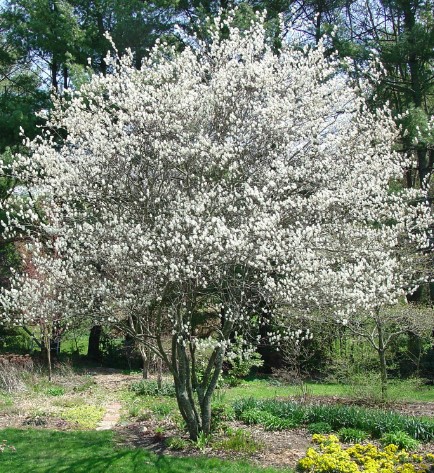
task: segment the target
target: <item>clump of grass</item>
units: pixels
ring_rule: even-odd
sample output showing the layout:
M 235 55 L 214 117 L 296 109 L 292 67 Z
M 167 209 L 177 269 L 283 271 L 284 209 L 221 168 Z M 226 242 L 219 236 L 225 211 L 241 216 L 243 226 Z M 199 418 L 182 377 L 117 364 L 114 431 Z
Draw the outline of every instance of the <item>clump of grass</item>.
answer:
M 196 441 L 192 442 L 193 446 L 202 452 L 206 450 L 210 443 L 211 439 L 211 437 L 203 432 L 199 432 Z
M 104 414 L 104 408 L 91 405 L 82 405 L 66 409 L 62 411 L 61 416 L 64 420 L 75 423 L 81 428 L 94 429 L 102 418 Z
M 359 443 L 367 439 L 369 435 L 365 432 L 359 429 L 352 428 L 350 427 L 346 427 L 348 428 L 343 428 L 338 431 L 338 435 L 340 440 L 347 443 Z
M 409 450 L 409 451 L 417 449 L 419 445 L 418 441 L 411 437 L 405 432 L 401 431 L 391 432 L 386 433 L 381 437 L 380 441 L 383 446 L 391 444 L 398 446 L 401 449 Z
M 8 394 L 0 392 L 0 409 L 4 409 L 5 407 L 9 407 L 13 405 L 13 401 L 12 397 Z
M 144 408 L 141 404 L 136 402 L 132 402 L 128 407 L 128 417 L 130 418 L 134 418 L 139 421 L 144 420 L 148 420 L 151 416 L 151 412 L 148 410 L 144 409 Z
M 167 382 L 162 382 L 161 387 L 159 387 L 157 382 L 152 380 L 142 380 L 135 382 L 130 385 L 130 390 L 138 395 L 155 396 L 161 396 L 174 397 L 176 393 L 173 383 Z
M 80 379 L 80 383 L 76 386 L 74 386 L 73 391 L 79 393 L 84 392 L 88 390 L 96 384 L 95 380 L 90 376 L 84 376 L 86 377 Z
M 46 391 L 46 393 L 48 396 L 52 396 L 54 397 L 59 396 L 63 396 L 65 393 L 65 391 L 63 387 L 57 386 L 51 386 L 53 387 L 49 387 Z
M 227 451 L 232 451 L 244 453 L 254 453 L 262 449 L 262 445 L 253 439 L 251 434 L 245 430 L 239 429 L 228 429 L 226 432 L 227 438 L 215 443 L 214 446 L 217 449 Z
M 333 431 L 332 427 L 329 423 L 325 422 L 316 422 L 308 425 L 308 431 L 312 434 L 328 434 L 332 432 Z
M 238 400 L 234 404 L 234 411 L 237 419 L 243 420 L 241 417 L 243 412 L 252 411 L 251 415 L 253 416 L 250 422 L 246 423 L 254 423 L 263 424 L 263 422 L 272 421 L 272 418 L 268 415 L 260 414 L 265 412 L 280 420 L 281 431 L 283 429 L 298 427 L 306 422 L 306 406 L 293 402 L 292 403 L 273 400 L 256 400 L 252 398 Z
M 60 399 L 56 399 L 51 402 L 52 405 L 55 406 L 63 408 L 71 408 L 81 406 L 85 404 L 86 404 L 85 400 L 81 398 L 58 398 Z
M 162 403 L 163 404 L 155 404 L 150 407 L 150 410 L 160 419 L 168 417 L 172 413 L 173 409 L 171 405 Z
M 187 440 L 177 436 L 173 437 L 169 437 L 167 440 L 166 438 L 165 444 L 169 449 L 178 451 L 182 450 L 186 450 L 187 448 L 191 446 L 191 442 Z
M 164 426 L 157 426 L 154 430 L 154 434 L 156 438 L 161 440 L 162 439 L 166 436 L 165 435 L 166 430 Z
M 266 430 L 275 431 L 283 430 L 292 428 L 296 426 L 292 420 L 279 417 L 265 410 L 257 409 L 252 409 L 246 411 L 241 414 L 240 419 L 247 424 L 259 424 L 263 426 Z
M 0 391 L 3 391 L 7 393 L 12 393 L 26 390 L 26 385 L 23 379 L 23 369 L 19 369 L 13 366 L 0 364 Z

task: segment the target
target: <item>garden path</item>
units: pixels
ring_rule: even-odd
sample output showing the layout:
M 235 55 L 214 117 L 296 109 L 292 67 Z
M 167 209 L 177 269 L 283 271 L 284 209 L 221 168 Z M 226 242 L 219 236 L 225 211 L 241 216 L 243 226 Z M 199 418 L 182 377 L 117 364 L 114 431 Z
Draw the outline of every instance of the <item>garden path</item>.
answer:
M 118 422 L 120 418 L 120 411 L 122 406 L 120 402 L 115 402 L 108 405 L 106 411 L 102 420 L 98 424 L 96 428 L 97 431 L 107 430 L 111 430 Z

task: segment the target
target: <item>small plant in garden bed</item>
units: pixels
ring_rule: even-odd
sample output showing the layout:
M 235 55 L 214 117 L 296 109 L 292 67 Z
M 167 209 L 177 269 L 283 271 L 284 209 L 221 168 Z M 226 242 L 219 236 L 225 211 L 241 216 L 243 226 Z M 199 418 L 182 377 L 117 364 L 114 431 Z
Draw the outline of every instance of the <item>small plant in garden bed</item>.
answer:
M 363 430 L 347 427 L 348 428 L 343 428 L 338 431 L 338 435 L 340 440 L 344 442 L 349 443 L 361 442 L 369 437 L 369 435 L 365 432 Z
M 362 471 L 373 473 L 428 473 L 434 465 L 434 456 L 428 454 L 424 456 L 408 454 L 405 450 L 399 450 L 398 446 L 392 444 L 381 449 L 371 444 L 364 445 L 356 444 L 345 449 L 340 445 L 337 437 L 333 435 L 320 435 L 316 434 L 311 438 L 316 446 L 308 449 L 305 456 L 297 464 L 297 471 L 304 473 L 358 473 Z
M 163 381 L 160 389 L 158 386 L 158 382 L 151 380 L 141 380 L 131 384 L 130 390 L 139 395 L 156 396 L 160 396 L 175 397 L 175 388 L 172 383 Z
M 174 450 L 185 450 L 192 446 L 190 441 L 177 436 L 175 437 L 169 437 L 165 442 L 165 444 L 169 449 Z
M 409 436 L 406 432 L 400 431 L 392 432 L 386 433 L 381 437 L 380 441 L 382 445 L 386 445 L 391 444 L 397 445 L 401 449 L 410 450 L 414 450 L 419 447 L 419 442 L 413 438 Z
M 326 422 L 315 422 L 317 423 L 312 423 L 308 425 L 308 431 L 313 434 L 328 434 L 332 432 L 333 430 L 330 424 Z
M 48 421 L 46 419 L 50 417 L 50 413 L 45 411 L 41 409 L 36 409 L 32 411 L 31 411 L 24 420 L 23 419 L 22 425 L 31 426 L 43 426 L 47 425 Z
M 242 420 L 243 413 L 249 411 L 254 411 L 252 414 L 257 421 L 253 420 L 249 423 L 261 423 L 261 416 L 265 419 L 270 419 L 270 417 L 264 413 L 267 413 L 279 418 L 283 421 L 287 422 L 287 426 L 283 428 L 293 428 L 301 425 L 306 422 L 306 407 L 300 404 L 293 402 L 284 402 L 273 400 L 256 400 L 252 398 L 248 398 L 246 399 L 240 399 L 234 403 L 234 411 L 237 419 Z
M 133 418 L 137 418 L 142 410 L 142 406 L 139 403 L 133 402 L 132 403 L 128 405 L 128 417 Z
M 200 432 L 197 437 L 197 439 L 193 444 L 196 448 L 202 452 L 209 446 L 211 439 L 211 437 L 207 435 L 203 432 Z
M 151 410 L 158 418 L 162 419 L 168 417 L 173 412 L 173 408 L 171 405 L 167 404 L 156 404 L 151 406 Z
M 252 438 L 252 435 L 248 432 L 244 430 L 240 429 L 228 429 L 226 432 L 227 438 L 215 443 L 213 447 L 219 450 L 229 451 L 233 451 L 245 453 L 254 453 L 262 449 L 263 446 Z
M 154 432 L 155 438 L 159 439 L 163 439 L 165 436 L 166 429 L 162 426 L 157 426 L 154 430 Z
M 211 432 L 218 430 L 223 423 L 234 419 L 235 418 L 233 410 L 231 405 L 220 403 L 216 404 L 212 404 Z

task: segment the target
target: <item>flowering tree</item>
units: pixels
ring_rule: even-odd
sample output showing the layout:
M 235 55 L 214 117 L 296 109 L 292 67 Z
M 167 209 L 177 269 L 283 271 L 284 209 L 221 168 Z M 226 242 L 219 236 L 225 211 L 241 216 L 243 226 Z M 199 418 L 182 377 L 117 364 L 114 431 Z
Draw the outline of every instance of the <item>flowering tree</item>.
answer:
M 325 59 L 323 47 L 301 51 L 285 45 L 277 56 L 267 42 L 260 16 L 246 33 L 218 19 L 209 44 L 193 41 L 180 55 L 166 45 L 156 45 L 139 71 L 132 66 L 132 57 L 108 59 L 113 74 L 95 77 L 67 102 L 59 99 L 49 122 L 51 129 L 27 144 L 30 154 L 17 157 L 14 170 L 19 181 L 29 183 L 29 197 L 17 196 L 9 215 L 24 215 L 35 224 L 28 227 L 29 245 L 45 278 L 32 279 L 31 275 L 17 275 L 10 290 L 2 293 L 4 319 L 31 318 L 47 286 L 67 318 L 91 316 L 111 321 L 140 320 L 133 335 L 165 361 L 174 378 L 178 404 L 192 439 L 210 431 L 211 400 L 225 356 L 231 356 L 231 343 L 272 314 L 274 321 L 282 312 L 332 306 L 339 317 L 350 317 L 357 309 L 374 307 L 379 293 L 392 302 L 400 291 L 390 292 L 386 282 L 404 256 L 397 252 L 398 239 L 410 239 L 417 248 L 427 242 L 421 229 L 429 218 L 423 204 L 417 204 L 418 191 L 389 192 L 390 180 L 401 177 L 403 163 L 391 149 L 396 133 L 389 111 L 370 112 L 363 98 L 333 58 Z M 228 27 L 228 38 L 221 41 L 218 30 Z M 206 360 L 199 374 L 198 357 Z M 37 206 L 44 222 L 31 210 Z M 170 344 L 163 337 L 169 332 Z

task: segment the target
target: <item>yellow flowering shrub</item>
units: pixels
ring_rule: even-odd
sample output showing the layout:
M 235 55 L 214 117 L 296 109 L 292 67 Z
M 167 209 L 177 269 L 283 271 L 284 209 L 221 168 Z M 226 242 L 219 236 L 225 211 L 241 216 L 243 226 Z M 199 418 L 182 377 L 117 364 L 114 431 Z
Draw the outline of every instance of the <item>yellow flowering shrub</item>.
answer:
M 305 473 L 410 473 L 428 473 L 430 464 L 434 464 L 434 455 L 430 454 L 422 455 L 408 453 L 404 450 L 399 450 L 398 446 L 391 444 L 381 449 L 372 444 L 356 444 L 345 449 L 341 446 L 337 437 L 333 435 L 316 434 L 311 438 L 316 447 L 307 449 L 306 456 L 297 463 L 297 471 Z

